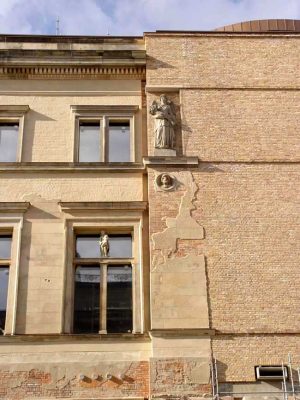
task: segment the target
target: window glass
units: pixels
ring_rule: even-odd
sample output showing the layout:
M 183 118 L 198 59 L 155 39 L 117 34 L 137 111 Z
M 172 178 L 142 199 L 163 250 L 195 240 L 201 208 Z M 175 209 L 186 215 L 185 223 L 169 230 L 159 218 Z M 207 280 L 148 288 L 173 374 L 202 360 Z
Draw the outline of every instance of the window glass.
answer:
M 0 162 L 17 162 L 17 154 L 18 138 L 19 128 L 17 124 L 12 124 L 6 123 L 4 124 L 0 124 Z
M 80 123 L 79 146 L 79 162 L 97 162 L 101 161 L 101 153 L 100 130 L 100 122 L 86 123 Z
M 114 258 L 132 258 L 132 239 L 131 235 L 125 234 L 108 234 L 109 238 L 109 257 Z M 100 234 L 98 235 L 78 235 L 76 239 L 76 258 L 100 258 L 100 247 L 99 242 Z
M 0 259 L 10 259 L 11 257 L 11 247 L 12 237 L 9 235 L 1 236 L 0 237 Z
M 100 252 L 99 239 L 100 235 L 78 235 L 76 239 L 76 257 L 79 258 L 99 258 L 100 256 Z
M 75 273 L 75 282 L 74 305 L 74 333 L 99 333 L 99 321 L 100 289 L 100 266 L 77 266 Z
M 132 239 L 131 235 L 125 234 L 123 235 L 120 234 L 116 235 L 109 235 L 109 256 L 113 258 L 131 258 L 132 256 Z
M 130 126 L 129 121 L 118 122 L 114 121 L 109 121 L 108 149 L 108 162 L 127 162 L 131 161 L 130 156 Z
M 121 266 L 108 266 L 107 273 L 107 332 L 111 333 L 132 332 L 132 267 L 128 265 L 123 265 Z
M 0 267 L 0 335 L 3 335 L 5 327 L 6 312 L 7 302 L 8 282 L 9 276 L 9 268 L 8 266 L 6 267 Z

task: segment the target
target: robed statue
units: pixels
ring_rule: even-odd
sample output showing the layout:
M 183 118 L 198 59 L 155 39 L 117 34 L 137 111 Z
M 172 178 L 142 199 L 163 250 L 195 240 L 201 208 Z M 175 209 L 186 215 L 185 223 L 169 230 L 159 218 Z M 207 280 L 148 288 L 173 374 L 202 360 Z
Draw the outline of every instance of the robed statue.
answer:
M 175 136 L 175 132 L 174 128 L 176 124 L 176 115 L 175 108 L 173 102 L 168 99 L 166 95 L 162 94 L 159 101 L 155 100 L 152 103 L 150 107 L 150 114 L 154 117 L 155 121 L 155 130 L 154 128 L 155 136 L 155 148 L 162 149 L 174 149 L 176 140 Z

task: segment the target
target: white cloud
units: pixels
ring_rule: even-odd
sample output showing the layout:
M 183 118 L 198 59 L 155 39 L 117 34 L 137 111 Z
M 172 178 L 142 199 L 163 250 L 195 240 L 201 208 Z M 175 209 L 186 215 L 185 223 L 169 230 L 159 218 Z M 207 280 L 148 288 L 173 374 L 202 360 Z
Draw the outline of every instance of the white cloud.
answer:
M 60 19 L 61 34 L 73 34 L 106 35 L 108 28 L 112 35 L 140 35 L 145 31 L 153 31 L 157 29 L 208 30 L 228 24 L 246 20 L 276 18 L 283 18 L 300 19 L 300 0 L 294 0 L 25 0 L 0 0 L 0 33 L 16 33 L 55 34 L 55 22 L 58 15 Z

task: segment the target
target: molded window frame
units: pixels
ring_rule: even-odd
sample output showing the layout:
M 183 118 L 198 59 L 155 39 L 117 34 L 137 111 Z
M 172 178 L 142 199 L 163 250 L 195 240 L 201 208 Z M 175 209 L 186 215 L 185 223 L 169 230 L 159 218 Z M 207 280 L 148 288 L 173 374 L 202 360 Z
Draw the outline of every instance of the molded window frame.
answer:
M 119 162 L 117 161 L 108 161 L 108 149 L 109 121 L 129 121 L 130 135 L 130 161 L 127 163 L 132 163 L 136 162 L 137 158 L 136 122 L 136 114 L 139 109 L 139 105 L 113 105 L 107 106 L 101 105 L 71 105 L 71 110 L 74 115 L 74 131 L 75 133 L 74 138 L 73 161 L 80 164 L 86 162 L 79 161 L 80 131 L 80 124 L 83 123 L 100 122 L 100 127 L 99 131 L 101 147 L 101 151 L 99 163 L 105 163 L 114 164 Z
M 75 275 L 74 258 L 77 234 L 94 233 L 99 233 L 103 231 L 114 233 L 132 233 L 132 257 L 126 261 L 132 266 L 132 334 L 137 334 L 144 333 L 144 287 L 143 281 L 144 271 L 143 238 L 143 215 L 144 209 L 138 210 L 107 210 L 91 207 L 90 212 L 86 202 L 83 210 L 72 203 L 71 207 L 67 206 L 66 203 L 61 203 L 61 210 L 69 214 L 73 214 L 73 216 L 69 215 L 65 218 L 65 261 L 64 278 L 65 284 L 63 297 L 61 333 L 65 333 L 69 334 L 73 333 L 74 299 L 74 281 Z M 121 259 L 108 258 L 106 264 L 122 264 L 125 259 Z M 99 334 L 107 334 L 103 321 L 101 322 Z M 105 259 L 103 258 L 98 260 L 105 265 Z
M 14 123 L 18 125 L 19 129 L 18 130 L 18 143 L 17 148 L 16 161 L 12 161 L 12 163 L 17 163 L 22 161 L 22 157 L 23 139 L 24 135 L 25 115 L 30 109 L 28 105 L 0 105 L 0 125 L 5 125 L 6 122 L 10 124 Z
M 5 323 L 4 335 L 13 335 L 16 333 L 17 313 L 17 302 L 19 278 L 21 243 L 21 239 L 23 224 L 23 215 L 27 210 L 30 204 L 26 202 L 21 202 L 17 203 L 0 203 L 0 235 L 12 235 L 11 252 L 11 256 L 10 260 L 6 260 L 9 267 L 9 274 L 7 298 L 6 318 Z

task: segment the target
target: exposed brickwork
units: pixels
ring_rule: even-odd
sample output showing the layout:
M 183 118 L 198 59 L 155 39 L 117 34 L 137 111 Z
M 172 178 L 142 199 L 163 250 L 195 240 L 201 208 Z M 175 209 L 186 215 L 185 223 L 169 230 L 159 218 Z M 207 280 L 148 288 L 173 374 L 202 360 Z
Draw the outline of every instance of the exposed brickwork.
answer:
M 292 354 L 292 360 L 294 367 L 300 364 L 299 350 L 300 344 L 300 336 L 282 335 L 256 335 L 250 336 L 222 336 L 213 338 L 212 343 L 213 351 L 214 355 L 218 361 L 218 371 L 220 382 L 241 381 L 239 382 L 251 381 L 255 381 L 255 377 L 254 366 L 259 365 L 280 365 L 283 361 L 286 365 L 288 361 L 288 353 Z
M 4 400 L 19 400 L 37 398 L 84 398 L 131 397 L 149 397 L 149 362 L 139 362 L 137 363 L 131 363 L 129 367 L 125 372 L 125 377 L 122 379 L 115 377 L 108 381 L 105 377 L 100 377 L 96 380 L 86 376 L 83 381 L 79 380 L 77 375 L 68 380 L 65 376 L 57 380 L 55 376 L 55 367 L 53 367 L 53 374 L 45 372 L 41 369 L 33 369 L 29 371 L 22 371 L 21 367 L 13 371 L 9 370 L 0 372 L 0 398 Z
M 173 34 L 151 34 L 146 36 L 147 64 L 147 69 L 146 73 L 148 86 L 157 85 L 173 87 L 177 85 L 184 87 L 262 87 L 284 87 L 295 88 L 300 86 L 300 76 L 295 73 L 299 66 L 299 36 L 279 36 L 275 38 L 270 35 L 248 36 L 219 35 Z
M 200 384 L 197 380 L 197 368 L 198 366 L 196 360 L 193 360 L 181 358 L 171 358 L 169 359 L 159 359 L 161 360 L 153 359 L 151 362 L 151 393 L 154 398 L 159 397 L 178 396 L 182 398 L 185 396 L 200 396 L 206 393 L 211 393 L 211 386 L 209 385 Z

